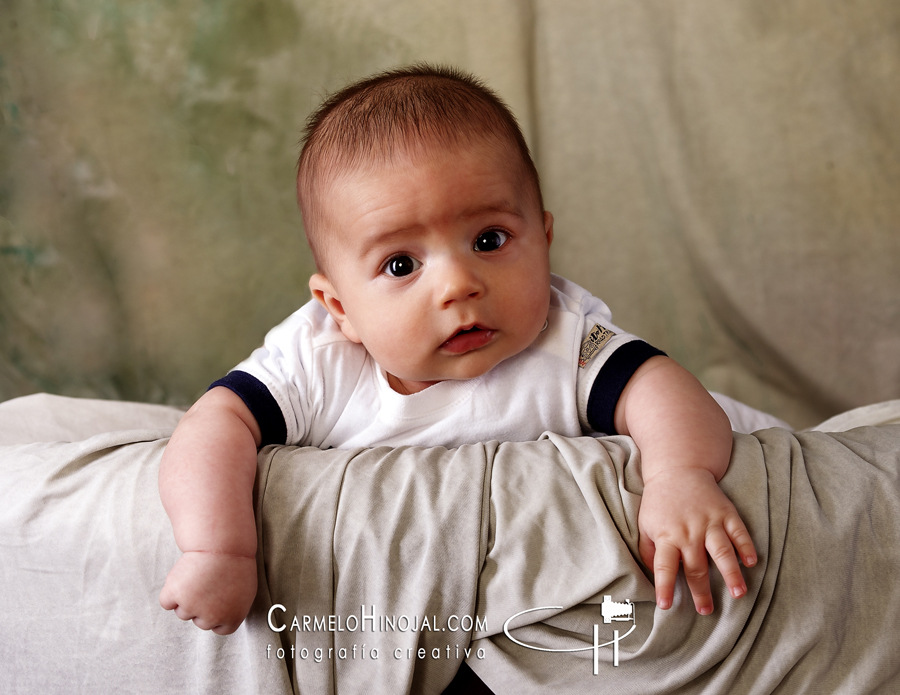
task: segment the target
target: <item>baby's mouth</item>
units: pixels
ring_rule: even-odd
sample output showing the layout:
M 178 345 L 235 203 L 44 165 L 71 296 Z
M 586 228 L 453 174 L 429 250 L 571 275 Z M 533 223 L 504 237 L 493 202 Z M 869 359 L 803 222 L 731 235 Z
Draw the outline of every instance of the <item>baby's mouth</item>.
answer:
M 496 334 L 495 330 L 482 327 L 483 326 L 475 325 L 468 328 L 465 328 L 458 331 L 440 346 L 442 349 L 455 354 L 460 354 L 483 347 L 493 340 Z

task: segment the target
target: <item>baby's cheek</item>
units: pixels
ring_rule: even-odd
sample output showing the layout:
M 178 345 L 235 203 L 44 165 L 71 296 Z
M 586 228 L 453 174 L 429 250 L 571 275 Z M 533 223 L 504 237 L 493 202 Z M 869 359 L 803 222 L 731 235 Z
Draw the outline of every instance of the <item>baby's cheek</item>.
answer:
M 387 321 L 389 330 L 376 332 L 367 345 L 364 340 L 364 345 L 379 365 L 388 371 L 404 378 L 402 373 L 407 373 L 416 367 L 421 357 L 423 340 L 421 333 L 414 325 L 398 321 Z

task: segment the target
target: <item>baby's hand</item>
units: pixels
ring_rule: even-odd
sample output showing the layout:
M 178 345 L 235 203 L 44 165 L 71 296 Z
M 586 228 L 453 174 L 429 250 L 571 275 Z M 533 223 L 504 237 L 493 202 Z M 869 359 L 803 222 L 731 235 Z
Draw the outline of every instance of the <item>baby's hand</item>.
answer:
M 193 621 L 197 627 L 223 635 L 233 633 L 239 626 L 248 613 L 257 592 L 257 571 L 255 558 L 223 554 L 191 551 L 183 554 L 170 571 L 160 595 L 160 605 L 167 610 L 173 610 L 180 619 Z
M 713 611 L 713 604 L 709 581 L 708 552 L 723 576 L 732 596 L 737 599 L 747 593 L 747 587 L 734 551 L 736 547 L 745 566 L 753 566 L 757 559 L 754 545 L 746 528 L 734 506 L 721 490 L 710 472 L 701 468 L 677 468 L 659 472 L 645 483 L 638 521 L 640 534 L 639 549 L 644 563 L 653 570 L 658 606 L 663 609 L 671 608 L 679 562 L 683 562 L 686 577 L 697 611 L 705 616 Z

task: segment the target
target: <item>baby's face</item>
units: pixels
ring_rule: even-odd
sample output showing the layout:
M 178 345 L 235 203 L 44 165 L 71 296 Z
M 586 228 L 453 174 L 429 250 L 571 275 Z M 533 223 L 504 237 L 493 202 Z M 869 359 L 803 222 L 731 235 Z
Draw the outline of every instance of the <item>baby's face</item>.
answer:
M 541 332 L 548 314 L 550 295 L 549 245 L 552 239 L 552 215 L 543 212 L 511 162 L 517 154 L 478 144 L 461 149 L 434 148 L 423 154 L 340 175 L 326 190 L 327 276 L 316 275 L 309 281 L 314 295 L 327 307 L 349 339 L 362 343 L 378 364 L 388 373 L 391 386 L 401 393 L 415 393 L 441 380 L 475 378 L 529 346 Z

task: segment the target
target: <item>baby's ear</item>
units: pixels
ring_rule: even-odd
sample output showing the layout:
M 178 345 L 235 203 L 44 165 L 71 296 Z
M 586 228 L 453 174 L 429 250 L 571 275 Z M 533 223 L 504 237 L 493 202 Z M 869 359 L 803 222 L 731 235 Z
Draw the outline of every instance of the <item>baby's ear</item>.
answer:
M 544 227 L 546 236 L 548 241 L 548 245 L 552 244 L 553 238 L 553 215 L 548 211 L 544 211 L 543 215 Z
M 323 274 L 317 273 L 309 279 L 309 286 L 313 296 L 329 313 L 336 322 L 345 336 L 351 341 L 357 343 L 362 343 L 350 322 L 331 282 Z

